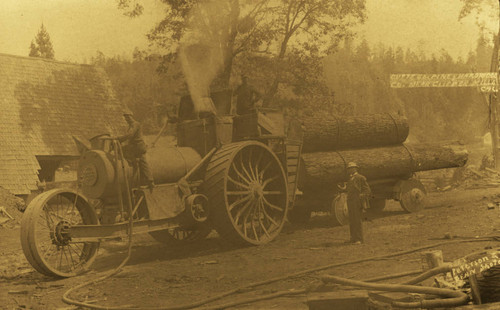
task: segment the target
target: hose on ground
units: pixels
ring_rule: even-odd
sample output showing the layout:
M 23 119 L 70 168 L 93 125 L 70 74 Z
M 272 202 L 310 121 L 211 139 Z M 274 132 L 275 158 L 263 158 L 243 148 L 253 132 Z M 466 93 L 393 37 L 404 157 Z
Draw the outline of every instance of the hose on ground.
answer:
M 422 273 L 422 271 L 420 270 L 416 270 L 412 271 L 404 272 L 402 273 L 392 274 L 365 279 L 362 281 L 369 282 L 376 282 L 386 280 L 403 277 L 417 275 Z
M 78 289 L 101 282 L 119 273 L 129 260 L 131 256 L 132 252 L 133 238 L 132 240 L 133 232 L 133 218 L 132 201 L 130 192 L 127 192 L 127 202 L 129 218 L 127 231 L 128 239 L 127 255 L 120 265 L 107 274 L 94 280 L 88 281 L 67 290 L 62 297 L 63 302 L 73 305 L 94 309 L 113 309 L 112 307 L 93 305 L 87 303 L 74 300 L 69 297 L 70 294 Z M 128 178 L 125 169 L 123 160 L 119 161 L 117 156 L 120 155 L 122 159 L 124 158 L 121 146 L 118 142 L 114 141 L 114 145 L 116 162 L 121 162 L 122 173 L 126 176 L 125 181 L 126 188 L 129 188 Z M 121 184 L 117 182 L 117 187 L 120 199 L 119 200 L 121 210 L 123 210 L 123 205 Z M 124 307 L 118 307 L 115 309 L 121 309 Z
M 320 278 L 325 283 L 331 282 L 346 285 L 366 288 L 383 291 L 412 293 L 429 294 L 445 297 L 448 299 L 422 300 L 415 302 L 394 302 L 391 304 L 395 307 L 406 308 L 424 308 L 453 307 L 463 305 L 468 302 L 468 295 L 462 292 L 449 289 L 402 284 L 381 284 L 347 279 L 330 275 L 325 275 Z
M 414 278 L 408 280 L 408 281 L 401 283 L 402 284 L 410 285 L 417 284 L 435 275 L 441 274 L 444 273 L 451 272 L 452 268 L 452 264 L 444 264 L 444 265 L 433 268 L 425 272 Z
M 500 236 L 492 236 L 488 237 L 464 239 L 439 242 L 427 245 L 383 255 L 369 257 L 338 263 L 329 264 L 300 271 L 282 276 L 276 277 L 266 280 L 255 282 L 239 288 L 231 290 L 225 292 L 197 302 L 177 306 L 159 307 L 137 307 L 111 306 L 107 307 L 80 302 L 73 300 L 68 297 L 70 293 L 76 290 L 102 281 L 118 273 L 128 260 L 131 253 L 131 248 L 127 257 L 117 269 L 109 274 L 95 280 L 85 282 L 65 292 L 63 296 L 63 301 L 68 304 L 76 305 L 86 307 L 90 309 L 129 310 L 184 310 L 199 307 L 226 297 L 232 295 L 245 291 L 252 288 L 304 275 L 324 270 L 348 265 L 357 264 L 373 260 L 377 260 L 395 257 L 412 253 L 427 249 L 451 244 L 473 242 L 499 241 Z M 249 300 L 244 303 L 251 303 L 253 300 Z M 222 308 L 219 306 L 213 306 L 217 308 Z M 132 246 L 130 241 L 129 247 Z

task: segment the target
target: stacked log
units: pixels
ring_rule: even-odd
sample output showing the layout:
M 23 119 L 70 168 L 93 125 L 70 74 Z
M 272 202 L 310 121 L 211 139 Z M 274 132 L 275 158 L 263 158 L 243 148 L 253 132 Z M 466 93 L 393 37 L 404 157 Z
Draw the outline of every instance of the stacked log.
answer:
M 304 128 L 304 137 L 303 152 L 317 152 L 344 149 L 377 147 L 389 145 L 394 145 L 403 143 L 406 139 L 409 133 L 409 126 L 406 118 L 400 115 L 384 114 L 378 114 L 359 116 L 342 116 L 342 117 L 317 113 L 312 115 L 303 117 L 302 121 Z
M 346 169 L 347 163 L 354 162 L 358 163 L 360 173 L 366 176 L 368 180 L 374 180 L 390 178 L 409 178 L 414 172 L 464 166 L 467 160 L 467 152 L 464 147 L 457 144 L 403 144 L 409 133 L 409 127 L 406 118 L 398 115 L 378 114 L 353 117 L 339 117 L 316 114 L 302 118 L 304 129 L 303 160 L 305 170 L 304 189 L 331 189 L 336 183 L 345 181 L 347 177 Z
M 304 183 L 304 189 L 333 188 L 336 183 L 347 181 L 346 165 L 350 162 L 356 162 L 359 167 L 359 172 L 369 180 L 392 178 L 409 178 L 414 172 L 464 166 L 467 160 L 467 151 L 459 145 L 423 144 L 409 145 L 398 145 L 374 148 L 308 153 L 302 155 L 306 169 L 306 179 Z

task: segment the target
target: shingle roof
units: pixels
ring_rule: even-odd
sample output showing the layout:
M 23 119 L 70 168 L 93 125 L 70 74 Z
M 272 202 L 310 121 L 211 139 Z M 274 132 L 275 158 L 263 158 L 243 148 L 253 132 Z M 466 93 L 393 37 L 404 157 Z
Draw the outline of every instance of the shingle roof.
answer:
M 79 156 L 78 151 L 72 137 L 73 135 L 88 138 L 99 134 L 108 132 L 115 135 L 126 127 L 122 115 L 123 107 L 115 97 L 111 84 L 104 71 L 94 66 L 73 64 L 38 58 L 23 57 L 0 54 L 0 186 L 16 194 L 27 194 L 36 189 L 37 175 L 40 168 L 35 156 L 40 155 L 69 156 Z

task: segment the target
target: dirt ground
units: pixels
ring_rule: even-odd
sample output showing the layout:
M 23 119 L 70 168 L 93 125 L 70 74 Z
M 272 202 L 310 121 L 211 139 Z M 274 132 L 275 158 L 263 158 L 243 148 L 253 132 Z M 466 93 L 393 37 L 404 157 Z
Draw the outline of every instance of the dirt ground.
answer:
M 228 245 L 214 233 L 197 245 L 190 245 L 180 248 L 172 248 L 156 242 L 146 234 L 135 237 L 133 252 L 130 260 L 121 273 L 101 283 L 78 290 L 72 297 L 99 305 L 114 306 L 125 305 L 143 307 L 175 306 L 196 301 L 255 282 L 282 276 L 310 268 L 386 254 L 442 241 L 445 235 L 470 237 L 500 234 L 500 208 L 495 203 L 500 201 L 500 188 L 491 189 L 459 190 L 430 194 L 428 207 L 419 213 L 405 214 L 396 202 L 389 202 L 385 211 L 377 216 L 371 215 L 364 225 L 366 244 L 356 246 L 343 244 L 348 238 L 348 227 L 334 227 L 330 216 L 316 213 L 308 224 L 299 227 L 287 224 L 276 240 L 264 246 L 236 248 Z M 19 239 L 19 225 L 7 228 L 0 228 L 0 309 L 73 309 L 61 301 L 61 297 L 66 290 L 85 281 L 99 277 L 104 272 L 115 268 L 126 257 L 126 242 L 109 242 L 101 244 L 100 253 L 92 271 L 82 276 L 68 279 L 52 279 L 41 275 L 31 268 L 22 254 Z M 234 301 L 243 298 L 260 296 L 282 290 L 305 288 L 311 290 L 319 285 L 318 275 L 327 273 L 355 279 L 364 279 L 387 274 L 422 269 L 421 251 L 412 254 L 335 268 L 258 287 L 225 298 L 209 305 Z M 306 294 L 289 297 L 283 297 L 237 307 L 237 309 L 307 309 Z M 489 247 L 499 247 L 498 242 L 474 242 L 445 245 L 440 247 L 446 262 Z

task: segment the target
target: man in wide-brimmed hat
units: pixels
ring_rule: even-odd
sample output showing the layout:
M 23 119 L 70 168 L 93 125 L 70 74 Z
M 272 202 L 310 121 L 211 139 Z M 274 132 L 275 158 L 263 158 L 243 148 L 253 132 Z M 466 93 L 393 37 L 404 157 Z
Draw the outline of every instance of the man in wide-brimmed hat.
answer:
M 347 194 L 347 203 L 349 215 L 350 235 L 350 240 L 347 242 L 354 244 L 360 244 L 364 242 L 362 226 L 362 221 L 363 211 L 368 207 L 368 200 L 371 194 L 371 190 L 364 176 L 358 173 L 358 165 L 351 161 L 347 166 L 347 171 L 349 178 L 346 188 Z
M 154 189 L 154 183 L 153 176 L 145 156 L 147 149 L 144 141 L 140 124 L 133 117 L 133 113 L 128 108 L 123 111 L 123 116 L 128 124 L 129 126 L 128 130 L 126 134 L 118 137 L 119 142 L 127 142 L 127 144 L 123 146 L 124 157 L 130 162 L 137 160 L 138 164 L 141 185 L 147 185 L 150 189 Z

